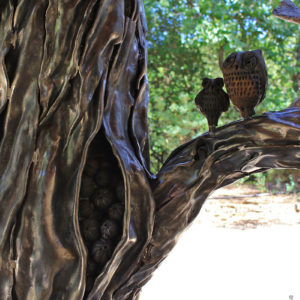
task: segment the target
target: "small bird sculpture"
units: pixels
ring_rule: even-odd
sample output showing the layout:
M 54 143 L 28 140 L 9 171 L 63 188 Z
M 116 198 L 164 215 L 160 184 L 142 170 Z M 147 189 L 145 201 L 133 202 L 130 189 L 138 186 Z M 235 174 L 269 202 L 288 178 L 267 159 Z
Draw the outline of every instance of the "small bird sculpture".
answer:
M 222 70 L 226 89 L 230 99 L 237 108 L 244 119 L 248 118 L 255 114 L 254 107 L 258 105 L 265 97 L 267 89 L 268 83 L 267 70 L 261 50 L 254 50 L 256 51 L 234 52 L 226 58 L 222 66 Z
M 218 123 L 219 118 L 223 112 L 227 111 L 230 105 L 228 94 L 223 91 L 224 82 L 222 78 L 208 79 L 210 78 L 204 78 L 202 82 L 203 89 L 198 93 L 195 99 L 195 103 L 200 112 L 207 118 L 210 133 L 214 131 Z

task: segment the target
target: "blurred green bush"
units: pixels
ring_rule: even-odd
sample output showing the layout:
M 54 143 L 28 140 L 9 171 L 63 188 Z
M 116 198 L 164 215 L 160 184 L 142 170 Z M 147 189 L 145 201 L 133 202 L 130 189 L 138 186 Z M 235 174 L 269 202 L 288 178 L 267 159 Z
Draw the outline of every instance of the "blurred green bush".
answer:
M 152 171 L 157 172 L 172 150 L 187 141 L 208 130 L 206 119 L 199 114 L 194 104 L 194 98 L 201 89 L 201 82 L 204 77 L 214 78 L 222 76 L 219 65 L 232 52 L 258 49 L 262 49 L 268 70 L 269 86 L 265 100 L 256 109 L 256 113 L 260 114 L 266 111 L 279 110 L 288 106 L 296 97 L 300 87 L 300 41 L 299 26 L 279 19 L 272 15 L 273 8 L 279 5 L 280 0 L 268 4 L 264 1 L 232 0 L 214 0 L 210 1 L 198 0 L 160 0 L 156 1 L 144 0 L 148 26 L 148 74 L 151 91 L 150 96 L 149 115 Z M 219 122 L 220 126 L 241 118 L 232 105 L 228 112 L 222 116 Z M 266 182 L 277 180 L 278 175 L 272 174 L 281 174 L 281 182 L 285 182 L 285 173 L 271 171 L 257 176 L 263 187 L 263 177 Z M 295 4 L 300 4 L 299 0 Z

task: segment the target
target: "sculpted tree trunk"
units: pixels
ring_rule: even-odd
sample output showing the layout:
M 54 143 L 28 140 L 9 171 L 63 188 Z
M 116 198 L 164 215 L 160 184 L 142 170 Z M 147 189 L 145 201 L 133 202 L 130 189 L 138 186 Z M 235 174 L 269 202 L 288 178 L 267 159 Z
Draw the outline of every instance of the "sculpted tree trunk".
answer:
M 273 168 L 300 168 L 300 108 L 296 105 L 280 112 L 272 112 L 244 121 L 238 121 L 218 129 L 213 135 L 207 133 L 174 150 L 157 175 L 150 174 L 149 165 L 147 107 L 149 92 L 146 72 L 147 55 L 145 44 L 146 25 L 142 0 L 63 1 L 3 0 L 0 4 L 0 121 L 1 125 L 0 170 L 0 299 L 87 299 L 116 300 L 137 299 L 141 288 L 175 244 L 178 236 L 194 219 L 208 195 L 216 189 L 249 174 Z

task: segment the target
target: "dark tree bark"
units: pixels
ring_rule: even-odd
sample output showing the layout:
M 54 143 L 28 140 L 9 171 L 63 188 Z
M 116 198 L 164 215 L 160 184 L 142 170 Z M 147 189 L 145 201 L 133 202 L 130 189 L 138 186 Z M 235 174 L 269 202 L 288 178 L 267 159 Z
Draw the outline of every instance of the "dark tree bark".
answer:
M 213 135 L 207 133 L 176 149 L 170 156 L 157 175 L 150 174 L 149 165 L 147 109 L 149 94 L 147 78 L 147 55 L 145 43 L 146 25 L 142 0 L 85 0 L 63 1 L 3 0 L 0 4 L 0 121 L 1 125 L 0 170 L 0 299 L 120 299 L 137 299 L 141 288 L 175 244 L 178 236 L 194 219 L 208 195 L 216 189 L 249 174 L 273 168 L 300 168 L 300 108 L 296 105 L 280 112 L 271 112 L 246 121 L 238 121 L 218 129 Z M 113 191 L 125 208 L 119 233 L 115 236 L 111 219 L 118 218 L 118 211 L 112 211 L 105 202 L 88 198 L 95 185 L 105 193 L 120 179 L 123 191 Z M 103 209 L 103 215 L 112 218 L 101 223 L 101 236 L 84 218 L 95 210 L 95 205 Z M 99 264 L 94 267 L 91 277 L 89 269 L 94 259 Z M 105 244 L 95 250 L 95 244 L 100 241 Z M 113 245 L 110 253 L 105 252 L 108 244 Z M 95 217 L 100 218 L 102 211 L 98 209 Z M 107 176 L 100 175 L 102 168 Z M 96 243 L 92 232 L 98 236 Z

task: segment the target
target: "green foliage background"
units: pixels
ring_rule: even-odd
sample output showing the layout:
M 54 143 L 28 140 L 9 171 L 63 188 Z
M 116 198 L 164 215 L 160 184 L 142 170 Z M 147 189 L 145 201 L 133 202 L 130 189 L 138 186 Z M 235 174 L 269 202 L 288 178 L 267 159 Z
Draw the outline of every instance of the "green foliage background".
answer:
M 152 169 L 155 173 L 172 150 L 187 141 L 203 133 L 208 130 L 206 119 L 199 114 L 194 103 L 195 96 L 201 89 L 202 78 L 206 77 L 213 78 L 222 76 L 219 65 L 231 52 L 262 49 L 268 70 L 269 86 L 265 100 L 256 109 L 256 113 L 260 114 L 266 111 L 279 110 L 288 106 L 296 97 L 300 85 L 297 81 L 300 73 L 300 42 L 299 25 L 280 20 L 272 15 L 272 10 L 279 5 L 280 0 L 276 1 L 222 0 L 157 0 L 144 0 L 148 29 L 148 73 L 151 91 L 150 97 L 149 116 Z M 241 118 L 232 105 L 229 111 L 223 115 L 219 121 L 219 126 Z M 293 1 L 299 6 L 300 0 Z

